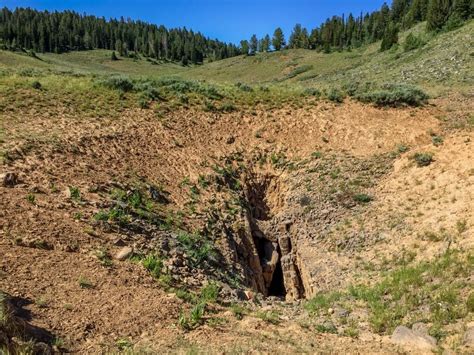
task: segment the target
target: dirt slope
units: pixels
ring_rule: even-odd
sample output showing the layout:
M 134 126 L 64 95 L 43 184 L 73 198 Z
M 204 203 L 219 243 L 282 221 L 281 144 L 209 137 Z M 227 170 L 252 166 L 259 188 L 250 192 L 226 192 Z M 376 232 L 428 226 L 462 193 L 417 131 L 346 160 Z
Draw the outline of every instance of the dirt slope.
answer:
M 32 325 L 49 331 L 59 340 L 56 347 L 84 353 L 113 351 L 134 346 L 135 350 L 170 352 L 198 349 L 219 353 L 224 351 L 247 352 L 393 353 L 401 350 L 391 344 L 388 337 L 377 335 L 364 326 L 358 340 L 348 336 L 315 332 L 305 325 L 308 317 L 298 302 L 289 304 L 267 301 L 239 322 L 225 306 L 214 305 L 207 324 L 191 332 L 184 331 L 177 324 L 181 311 L 190 307 L 171 291 L 166 292 L 141 265 L 130 261 L 114 261 L 112 267 L 104 267 L 97 253 L 106 249 L 113 255 L 125 245 L 142 250 L 154 249 L 153 232 L 143 230 L 136 232 L 104 227 L 93 222 L 94 216 L 109 205 L 105 194 L 113 187 L 122 187 L 142 181 L 159 186 L 168 193 L 167 213 L 183 210 L 189 205 L 189 183 L 198 185 L 201 175 L 211 174 L 211 165 L 238 152 L 246 163 L 253 161 L 257 187 L 266 173 L 274 176 L 255 206 L 269 211 L 271 218 L 265 221 L 255 218 L 263 233 L 278 233 L 273 230 L 291 216 L 301 272 L 308 299 L 321 290 L 343 288 L 361 275 L 356 265 L 360 259 L 381 260 L 381 255 L 395 255 L 417 243 L 419 260 L 429 259 L 449 246 L 472 251 L 474 218 L 473 130 L 453 130 L 438 117 L 455 114 L 446 110 L 446 103 L 440 100 L 424 108 L 379 108 L 350 101 L 338 105 L 321 101 L 313 107 L 271 110 L 261 107 L 255 112 L 211 113 L 195 109 L 179 109 L 158 119 L 152 110 L 128 110 L 118 119 L 88 119 L 71 115 L 49 117 L 49 113 L 24 110 L 4 113 L 5 140 L 0 144 L 9 155 L 1 171 L 14 173 L 18 180 L 14 186 L 0 186 L 0 289 L 12 296 L 16 306 L 23 309 Z M 340 194 L 343 182 L 367 178 L 363 190 L 375 197 L 371 204 L 356 206 L 349 195 Z M 195 227 L 202 225 L 204 209 L 220 193 L 203 189 L 197 210 L 185 216 L 186 226 Z M 261 152 L 293 162 L 295 169 L 280 169 L 267 162 L 260 167 L 255 158 Z M 434 152 L 434 162 L 426 168 L 418 168 L 411 157 L 414 152 Z M 273 323 L 259 313 L 278 311 L 280 321 Z M 439 241 L 423 240 L 426 231 L 440 234 Z M 444 137 L 441 145 L 433 146 L 433 133 Z M 74 198 L 71 186 L 78 189 L 81 198 Z M 398 153 L 401 145 L 409 147 L 408 153 Z M 465 97 L 461 102 L 472 110 Z M 357 244 L 345 243 L 348 236 Z M 302 203 L 303 196 L 312 203 Z

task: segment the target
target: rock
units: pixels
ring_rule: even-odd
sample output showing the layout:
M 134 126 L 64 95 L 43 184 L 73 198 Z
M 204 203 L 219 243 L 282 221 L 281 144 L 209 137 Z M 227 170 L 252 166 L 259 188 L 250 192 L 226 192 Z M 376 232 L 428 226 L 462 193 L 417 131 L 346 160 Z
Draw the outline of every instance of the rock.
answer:
M 416 330 L 412 330 L 404 326 L 398 326 L 393 333 L 391 337 L 392 343 L 406 347 L 412 348 L 420 350 L 424 350 L 428 351 L 436 349 L 436 339 L 426 334 L 420 332 L 420 327 L 416 327 Z
M 428 330 L 428 328 L 426 324 L 419 322 L 412 325 L 412 331 L 419 335 L 423 336 L 425 335 L 429 335 Z
M 337 308 L 336 313 L 337 317 L 341 318 L 345 318 L 348 317 L 350 312 L 348 310 L 341 308 Z
M 474 348 L 474 326 L 470 326 L 466 331 L 463 338 L 463 344 L 468 347 L 473 348 Z
M 8 172 L 0 174 L 0 181 L 2 182 L 2 186 L 7 187 L 11 187 L 15 186 L 18 182 L 18 177 L 16 173 L 12 172 Z
M 244 293 L 247 300 L 251 300 L 253 299 L 255 295 L 253 294 L 255 293 L 250 290 L 245 290 Z
M 115 256 L 115 259 L 121 261 L 125 260 L 131 256 L 133 252 L 133 248 L 126 246 L 127 247 L 123 247 Z
M 289 254 L 291 250 L 291 244 L 290 239 L 288 236 L 284 235 L 279 237 L 278 243 L 280 247 L 281 253 L 283 255 Z
M 226 144 L 233 144 L 235 141 L 235 137 L 231 136 L 229 136 L 226 141 Z

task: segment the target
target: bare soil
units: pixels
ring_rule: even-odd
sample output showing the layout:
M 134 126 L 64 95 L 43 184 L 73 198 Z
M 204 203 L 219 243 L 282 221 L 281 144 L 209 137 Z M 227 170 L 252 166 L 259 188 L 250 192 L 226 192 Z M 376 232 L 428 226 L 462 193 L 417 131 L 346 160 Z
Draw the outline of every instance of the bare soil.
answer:
M 273 176 L 263 198 L 271 218 L 259 226 L 271 232 L 291 216 L 306 298 L 320 291 L 342 288 L 363 276 L 357 266 L 359 259 L 379 261 L 383 255 L 388 257 L 399 254 L 403 248 L 417 248 L 417 259 L 430 259 L 450 246 L 471 251 L 474 244 L 474 135 L 470 129 L 452 127 L 450 123 L 461 122 L 472 105 L 467 98 L 456 97 L 460 111 L 447 109 L 455 101 L 440 99 L 423 108 L 379 108 L 350 101 L 340 105 L 322 102 L 310 107 L 268 110 L 262 107 L 253 112 L 208 113 L 195 109 L 179 109 L 162 117 L 149 110 L 128 110 L 119 119 L 91 119 L 67 113 L 51 117 L 47 112 L 24 111 L 6 114 L 3 121 L 6 140 L 1 144 L 8 157 L 1 169 L 18 175 L 18 183 L 13 187 L 0 186 L 0 289 L 12 296 L 16 305 L 28 314 L 27 321 L 65 341 L 61 348 L 80 353 L 113 352 L 121 349 L 116 342 L 127 338 L 137 351 L 164 352 L 186 352 L 193 349 L 214 353 L 241 352 L 272 353 L 388 353 L 405 352 L 390 343 L 389 338 L 363 330 L 358 339 L 335 334 L 317 333 L 305 327 L 301 301 L 278 304 L 267 302 L 268 310 L 279 310 L 279 324 L 272 324 L 253 313 L 238 321 L 224 306 L 214 306 L 212 318 L 222 319 L 186 332 L 176 325 L 180 312 L 190 307 L 173 293 L 165 291 L 141 265 L 130 261 L 114 261 L 112 267 L 104 267 L 96 257 L 97 249 L 107 249 L 113 255 L 125 245 L 142 246 L 147 243 L 146 233 L 125 233 L 120 230 L 105 230 L 91 223 L 92 217 L 106 205 L 105 192 L 112 187 L 145 181 L 161 187 L 169 194 L 169 210 L 183 210 L 189 201 L 188 188 L 182 182 L 186 179 L 196 184 L 202 174 L 209 174 L 212 165 L 237 152 L 248 162 L 254 162 L 257 179 L 267 174 Z M 361 206 L 347 205 L 347 198 L 336 194 L 334 199 L 328 199 L 330 189 L 355 178 L 368 180 L 363 190 L 375 198 L 370 204 Z M 294 170 L 278 169 L 267 164 L 259 168 L 255 157 L 262 153 L 281 154 L 298 166 Z M 187 215 L 185 223 L 189 227 L 202 225 L 205 204 L 219 193 L 202 191 L 202 202 L 195 213 Z M 429 167 L 419 168 L 411 157 L 416 152 L 432 152 L 435 160 Z M 339 176 L 318 182 L 311 174 L 311 169 L 327 169 L 330 177 L 336 166 Z M 422 238 L 428 232 L 439 234 L 441 239 L 435 242 Z M 443 136 L 443 143 L 437 147 L 432 144 L 433 134 Z M 80 200 L 71 199 L 70 186 L 80 190 Z M 323 159 L 311 158 L 314 152 L 321 152 Z M 308 205 L 300 202 L 303 196 L 312 202 Z M 407 152 L 398 152 L 402 145 L 410 148 Z

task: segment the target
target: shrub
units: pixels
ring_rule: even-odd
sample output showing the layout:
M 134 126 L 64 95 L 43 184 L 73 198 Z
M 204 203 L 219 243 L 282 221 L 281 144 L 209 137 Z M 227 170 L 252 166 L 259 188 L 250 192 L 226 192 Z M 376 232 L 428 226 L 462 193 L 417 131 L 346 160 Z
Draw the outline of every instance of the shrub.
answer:
M 131 91 L 135 88 L 134 87 L 133 83 L 129 78 L 121 76 L 114 76 L 116 77 L 111 77 L 106 79 L 101 82 L 105 87 L 112 89 L 121 90 L 119 91 L 127 92 Z
M 237 84 L 236 82 L 236 86 L 242 91 L 247 92 L 253 92 L 253 88 L 250 86 L 244 83 L 242 83 L 238 82 Z
M 32 205 L 36 204 L 36 196 L 34 194 L 30 193 L 26 196 L 27 201 L 32 204 L 34 204 Z
M 434 161 L 433 156 L 431 153 L 416 153 L 413 157 L 419 167 L 423 167 L 428 166 Z
M 316 326 L 316 330 L 321 333 L 330 333 L 337 334 L 337 329 L 335 325 L 331 322 L 324 322 L 326 323 L 318 324 Z
M 178 243 L 182 246 L 189 258 L 191 265 L 195 267 L 199 266 L 206 262 L 212 261 L 215 257 L 215 251 L 213 246 L 209 240 L 204 236 L 197 234 L 189 234 L 184 232 L 178 235 Z
M 303 93 L 303 94 L 307 96 L 311 96 L 320 97 L 321 95 L 321 91 L 315 88 L 306 88 Z
M 180 314 L 178 321 L 179 326 L 185 330 L 191 330 L 195 328 L 201 324 L 203 320 L 203 317 L 205 313 L 206 303 L 201 302 L 196 305 L 192 308 L 189 316 L 185 316 L 187 315 L 183 313 Z
M 145 109 L 149 108 L 149 102 L 147 98 L 143 95 L 140 95 L 138 99 L 138 105 L 141 109 Z
M 312 69 L 313 67 L 313 65 L 303 65 L 298 67 L 297 67 L 290 72 L 287 76 L 288 79 L 295 77 Z
M 362 193 L 363 194 L 357 194 L 353 196 L 353 198 L 356 202 L 361 203 L 368 203 L 372 201 L 374 199 L 370 196 Z
M 243 306 L 239 304 L 232 304 L 230 308 L 231 311 L 237 320 L 242 320 L 247 313 L 248 312 L 246 308 Z
M 442 145 L 444 141 L 443 137 L 439 136 L 435 134 L 433 135 L 432 136 L 432 141 L 433 145 L 438 146 Z
M 163 262 L 158 256 L 154 255 L 148 255 L 142 262 L 143 266 L 151 273 L 153 277 L 158 278 L 161 276 L 161 272 L 163 267 Z
M 215 303 L 217 300 L 219 293 L 220 289 L 219 285 L 213 282 L 211 282 L 205 286 L 201 289 L 200 298 L 203 301 L 207 303 Z
M 401 84 L 386 84 L 381 89 L 356 95 L 356 99 L 362 102 L 369 103 L 373 103 L 379 106 L 397 106 L 402 105 L 419 106 L 425 103 L 429 97 L 427 94 L 417 87 Z
M 410 33 L 406 38 L 404 45 L 404 51 L 407 52 L 421 47 L 425 45 L 426 42 L 420 37 L 413 35 L 415 34 Z
M 34 81 L 31 85 L 32 88 L 38 90 L 40 90 L 42 87 L 41 83 L 38 81 Z
M 232 112 L 236 110 L 236 107 L 230 102 L 226 102 L 218 109 L 222 112 Z
M 86 278 L 82 276 L 80 276 L 78 281 L 79 285 L 82 289 L 89 289 L 94 288 L 94 284 L 89 280 Z
M 81 201 L 81 196 L 79 188 L 75 186 L 69 186 L 69 194 L 71 199 L 79 201 L 80 199 Z
M 333 102 L 342 103 L 344 99 L 344 95 L 343 94 L 340 90 L 333 88 L 331 88 L 328 93 L 327 97 L 329 100 Z

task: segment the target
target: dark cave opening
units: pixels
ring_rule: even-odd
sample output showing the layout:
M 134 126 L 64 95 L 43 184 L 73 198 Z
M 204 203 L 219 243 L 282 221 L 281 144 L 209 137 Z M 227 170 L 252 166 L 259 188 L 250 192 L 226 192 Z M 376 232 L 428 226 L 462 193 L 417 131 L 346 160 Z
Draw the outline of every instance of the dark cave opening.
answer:
M 266 289 L 267 296 L 271 296 L 284 297 L 286 294 L 286 288 L 285 288 L 283 272 L 281 261 L 281 253 L 280 248 L 277 244 L 276 251 L 273 243 L 269 240 L 265 238 L 259 237 L 253 237 L 255 245 L 260 261 L 263 270 L 265 271 L 267 264 L 272 258 L 272 255 L 275 251 L 278 255 L 275 268 L 272 274 L 270 283 Z M 256 233 L 261 234 L 261 232 L 259 231 Z
M 277 241 L 272 241 L 266 237 L 265 232 L 260 228 L 261 223 L 271 220 L 272 216 L 272 212 L 267 199 L 268 190 L 274 176 L 267 175 L 257 177 L 253 176 L 246 181 L 246 194 L 249 210 L 249 219 L 252 237 L 260 262 L 261 270 L 265 285 L 260 291 L 268 296 L 286 297 L 286 291 L 283 270 L 281 260 L 281 253 L 280 246 Z
M 268 289 L 268 296 L 272 296 L 283 297 L 286 295 L 286 290 L 285 286 L 284 281 L 283 271 L 281 263 L 281 255 L 279 255 L 279 257 L 277 265 L 275 271 L 274 271 L 271 283 Z

